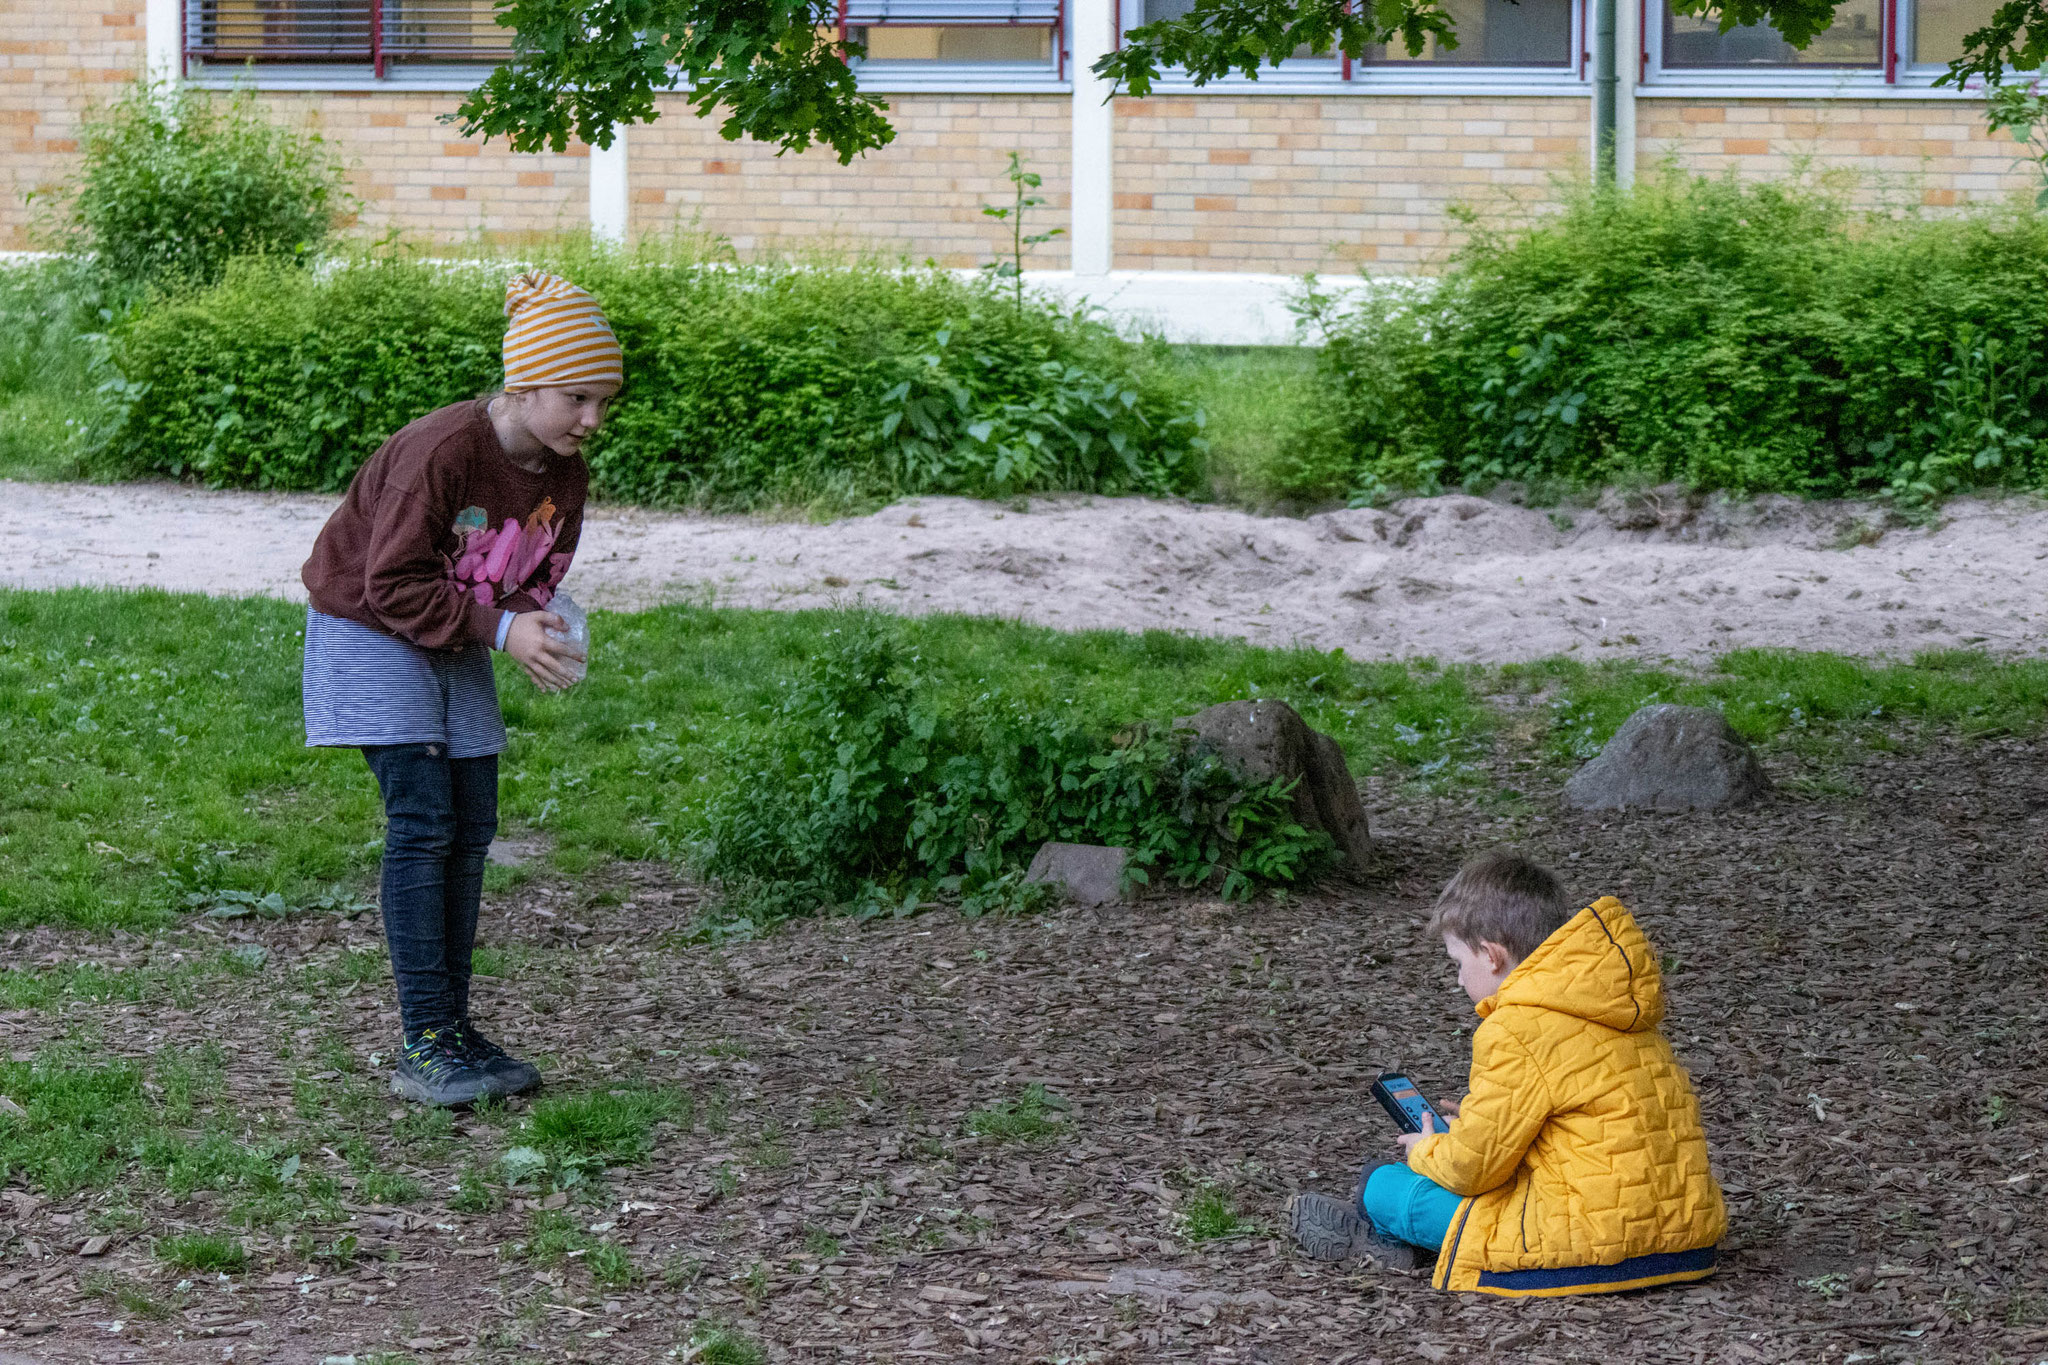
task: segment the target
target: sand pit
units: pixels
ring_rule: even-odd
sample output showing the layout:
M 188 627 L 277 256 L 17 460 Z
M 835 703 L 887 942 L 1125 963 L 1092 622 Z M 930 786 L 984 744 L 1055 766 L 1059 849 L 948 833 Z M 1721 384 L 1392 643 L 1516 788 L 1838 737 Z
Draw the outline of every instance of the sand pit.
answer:
M 1067 628 L 1166 629 L 1345 650 L 1358 659 L 1429 655 L 1456 661 L 1514 661 L 1561 653 L 1697 660 L 1737 647 L 1783 646 L 1877 656 L 1959 647 L 2020 656 L 2048 648 L 2048 506 L 2035 498 L 1954 501 L 1930 526 L 1905 526 L 1876 506 L 1772 498 L 1736 503 L 1665 496 L 1609 497 L 1599 509 L 1538 510 L 1464 495 L 1411 500 L 1385 510 L 1342 510 L 1296 519 L 1174 501 L 1058 496 L 1004 505 L 940 497 L 910 499 L 869 516 L 818 525 L 601 507 L 593 512 L 568 587 L 589 606 L 623 609 L 681 600 L 784 609 L 858 603 L 906 613 L 955 612 L 1011 617 Z M 19 587 L 107 584 L 303 598 L 297 573 L 334 497 L 214 492 L 161 483 L 100 486 L 5 483 L 11 515 L 0 527 L 0 582 Z

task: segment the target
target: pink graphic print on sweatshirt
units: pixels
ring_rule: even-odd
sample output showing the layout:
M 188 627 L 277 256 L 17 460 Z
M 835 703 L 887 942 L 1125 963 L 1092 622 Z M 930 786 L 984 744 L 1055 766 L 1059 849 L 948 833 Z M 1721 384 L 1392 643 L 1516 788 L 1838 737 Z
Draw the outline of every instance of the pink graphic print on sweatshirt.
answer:
M 523 523 L 508 517 L 501 527 L 489 527 L 481 508 L 466 508 L 454 524 L 461 546 L 447 573 L 457 591 L 472 596 L 487 608 L 523 592 L 539 606 L 545 607 L 568 569 L 569 554 L 550 554 L 559 532 L 553 500 L 545 498 Z M 544 579 L 532 581 L 544 562 L 548 568 Z

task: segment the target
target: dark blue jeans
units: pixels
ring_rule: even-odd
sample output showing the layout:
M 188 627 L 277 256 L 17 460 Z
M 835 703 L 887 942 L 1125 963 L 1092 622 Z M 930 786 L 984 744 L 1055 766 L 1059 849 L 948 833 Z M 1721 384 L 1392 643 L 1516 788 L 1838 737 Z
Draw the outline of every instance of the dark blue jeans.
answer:
M 381 874 L 381 909 L 405 1033 L 455 1024 L 467 1018 L 471 966 L 486 855 L 497 828 L 497 756 L 451 759 L 444 744 L 406 744 L 362 749 L 381 791 L 387 823 Z

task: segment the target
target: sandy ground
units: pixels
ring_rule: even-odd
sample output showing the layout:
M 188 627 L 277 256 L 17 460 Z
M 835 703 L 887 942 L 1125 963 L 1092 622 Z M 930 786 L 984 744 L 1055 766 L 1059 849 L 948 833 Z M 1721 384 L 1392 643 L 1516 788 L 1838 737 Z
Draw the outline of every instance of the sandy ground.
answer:
M 800 608 L 859 602 L 908 613 L 955 612 L 1012 617 L 1068 628 L 1169 629 L 1343 649 L 1360 658 L 1432 655 L 1449 660 L 1506 661 L 1573 652 L 1698 660 L 1735 647 L 1782 646 L 1901 657 L 1926 648 L 1973 647 L 2011 656 L 2048 650 L 2048 507 L 2035 498 L 1954 502 L 1928 527 L 1908 527 L 1875 506 L 1772 498 L 1737 504 L 1652 493 L 1550 512 L 1462 495 L 1412 500 L 1384 510 L 1341 510 L 1295 519 L 1175 501 L 1060 496 L 1001 505 L 954 498 L 913 498 L 870 515 L 822 525 L 609 508 L 594 510 L 568 587 L 587 605 L 622 610 L 682 599 L 751 607 Z M 91 583 L 301 597 L 298 568 L 336 498 L 208 491 L 167 484 L 97 486 L 0 483 L 12 512 L 0 528 L 0 583 L 38 588 Z

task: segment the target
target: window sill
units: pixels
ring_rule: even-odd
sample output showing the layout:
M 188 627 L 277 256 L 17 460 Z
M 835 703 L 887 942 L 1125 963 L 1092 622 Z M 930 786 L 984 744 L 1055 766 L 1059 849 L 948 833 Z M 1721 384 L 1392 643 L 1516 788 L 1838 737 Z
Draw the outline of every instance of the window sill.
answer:
M 1430 95 L 1476 97 L 1537 96 L 1587 98 L 1591 85 L 1569 68 L 1545 69 L 1492 68 L 1428 73 L 1354 67 L 1354 77 L 1347 81 L 1335 76 L 1311 78 L 1296 76 L 1279 81 L 1267 76 L 1255 81 L 1238 78 L 1213 81 L 1202 87 L 1188 81 L 1156 81 L 1150 98 L 1221 96 L 1399 96 Z
M 1936 87 L 1932 83 L 1941 69 L 1902 72 L 1898 82 L 1887 84 L 1877 72 L 1829 73 L 1738 72 L 1704 70 L 1654 71 L 1635 87 L 1635 95 L 1646 98 L 1713 99 L 1889 100 L 1950 102 L 1983 100 L 1983 91 Z
M 202 66 L 195 63 L 188 71 L 186 81 L 201 88 L 218 89 L 246 88 L 264 92 L 338 92 L 422 93 L 469 92 L 484 81 L 495 67 L 488 65 L 455 65 L 393 69 L 380 79 L 366 66 Z

